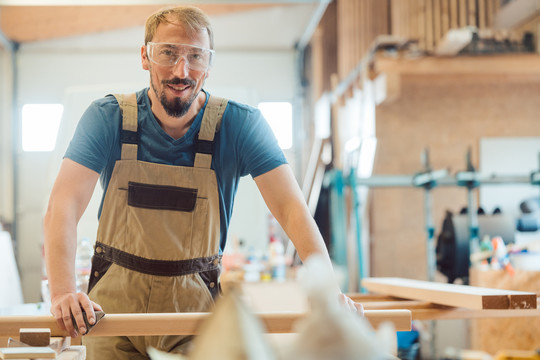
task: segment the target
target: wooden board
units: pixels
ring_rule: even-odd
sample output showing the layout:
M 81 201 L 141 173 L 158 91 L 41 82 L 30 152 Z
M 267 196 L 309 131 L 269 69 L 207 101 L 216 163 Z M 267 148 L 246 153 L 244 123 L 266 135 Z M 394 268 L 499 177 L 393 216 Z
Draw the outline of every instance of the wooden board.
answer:
M 50 343 L 50 329 L 30 328 L 21 328 L 19 335 L 19 341 L 27 345 L 32 346 L 48 346 Z
M 537 309 L 537 295 L 532 293 L 517 291 L 494 289 L 470 286 L 431 282 L 400 278 L 367 278 L 362 281 L 362 285 L 368 290 L 374 292 L 411 299 L 429 301 L 435 303 L 444 305 L 474 309 Z
M 163 335 L 189 335 L 198 333 L 200 325 L 211 313 L 150 313 L 148 314 L 107 314 L 86 336 L 144 336 Z M 19 327 L 31 327 L 50 328 L 52 336 L 69 336 L 66 332 L 60 330 L 52 316 L 6 316 L 0 318 L 0 336 L 12 336 L 19 333 Z M 306 312 L 268 312 L 270 313 L 255 313 L 265 326 L 267 333 L 294 333 L 294 323 L 305 316 Z M 408 331 L 411 327 L 411 312 L 407 310 L 365 310 L 365 317 L 375 329 L 383 322 L 392 322 L 397 331 Z
M 362 303 L 365 310 L 402 309 L 406 309 L 411 311 L 413 320 L 445 320 L 468 319 L 492 319 L 493 322 L 499 323 L 501 319 L 521 319 L 521 321 L 540 321 L 540 309 L 511 309 L 503 310 L 499 309 L 485 310 L 462 308 L 435 304 L 428 301 L 416 300 L 410 300 L 387 296 L 382 296 L 374 294 L 365 294 L 351 293 L 347 294 L 353 301 Z
M 0 359 L 56 359 L 56 352 L 48 347 L 11 347 L 7 348 L 0 348 Z

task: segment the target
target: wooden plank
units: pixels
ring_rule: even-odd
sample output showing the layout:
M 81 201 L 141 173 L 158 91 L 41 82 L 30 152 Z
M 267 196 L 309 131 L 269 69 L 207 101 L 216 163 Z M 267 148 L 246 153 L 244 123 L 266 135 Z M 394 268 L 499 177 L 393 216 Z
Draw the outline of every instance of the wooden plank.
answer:
M 358 58 L 354 65 L 353 70 L 362 59 L 362 57 L 366 55 L 370 48 L 377 34 L 376 35 L 375 23 L 374 19 L 377 19 L 376 15 L 373 11 L 373 0 L 368 0 L 365 4 L 365 15 L 364 19 L 366 19 L 366 25 L 367 29 L 365 37 L 364 48 L 360 58 Z
M 391 2 L 391 15 L 390 13 L 391 19 L 391 34 L 397 36 L 405 36 L 401 32 L 400 18 L 401 10 L 401 0 L 390 0 Z
M 407 8 L 408 14 L 408 27 L 407 31 L 409 35 L 408 34 L 408 38 L 412 40 L 416 40 L 419 38 L 418 27 L 418 12 L 417 14 L 418 9 L 417 0 L 409 0 L 408 9 Z
M 140 336 L 169 335 L 188 335 L 197 334 L 201 324 L 212 313 L 148 313 L 146 314 L 107 314 L 86 336 Z M 29 327 L 50 328 L 52 336 L 69 336 L 65 331 L 60 330 L 53 316 L 6 316 L 0 318 L 0 336 L 15 336 L 21 327 Z M 290 333 L 294 332 L 293 324 L 306 316 L 306 312 L 267 312 L 265 313 L 255 313 L 265 326 L 267 333 Z M 397 331 L 409 331 L 411 326 L 411 311 L 403 310 L 365 310 L 365 318 L 375 327 L 388 320 L 394 324 Z
M 442 37 L 445 37 L 447 33 L 450 28 L 450 12 L 448 0 L 442 0 L 441 5 L 441 21 L 442 33 Z
M 426 26 L 425 30 L 426 38 L 426 48 L 427 52 L 429 52 L 433 51 L 434 47 L 433 31 L 433 7 L 432 0 L 426 0 L 426 4 L 425 2 L 426 8 Z
M 433 3 L 433 25 L 435 48 L 436 48 L 439 43 L 440 42 L 442 37 L 441 16 L 441 7 L 440 0 L 434 0 Z
M 0 358 L 4 359 L 56 359 L 56 352 L 52 349 L 48 347 L 10 347 L 6 348 L 0 348 Z
M 467 0 L 459 0 L 459 26 L 462 27 L 467 26 Z
M 416 12 L 417 10 L 418 18 L 418 29 L 417 31 L 419 40 L 419 44 L 418 44 L 420 49 L 425 49 L 426 47 L 426 38 L 425 34 L 426 24 L 426 0 L 418 0 L 417 7 Z
M 486 27 L 488 28 L 492 28 L 493 26 L 494 11 L 494 7 L 493 0 L 487 0 L 486 5 Z
M 410 0 L 398 0 L 402 2 L 401 14 L 400 12 L 401 22 L 401 34 L 402 34 L 407 38 L 411 37 L 410 36 L 409 30 L 410 30 L 409 24 L 410 20 L 409 18 Z
M 478 0 L 478 10 L 477 8 L 478 14 L 478 28 L 481 29 L 485 29 L 486 27 L 486 8 L 487 8 L 486 4 L 486 0 Z
M 450 307 L 445 309 L 441 308 L 411 309 L 411 311 L 413 320 L 445 320 L 468 319 L 485 319 L 490 318 L 494 319 L 505 318 L 536 318 L 540 317 L 540 309 L 506 309 L 508 310 L 492 309 L 482 310 Z
M 535 293 L 485 288 L 479 287 L 432 282 L 400 278 L 368 278 L 361 281 L 362 285 L 370 291 L 395 296 L 418 300 L 422 300 L 444 305 L 469 308 L 474 309 L 537 309 L 537 297 Z
M 401 309 L 405 309 L 409 310 L 416 309 L 422 309 L 430 308 L 434 305 L 428 301 L 416 300 L 397 300 L 395 301 L 390 301 L 370 302 L 362 304 L 365 310 L 378 310 Z
M 46 328 L 47 329 L 39 328 L 21 328 L 19 335 L 19 341 L 27 345 L 32 346 L 48 346 L 50 343 L 50 329 Z
M 458 0 L 449 0 L 450 2 L 450 28 L 455 29 L 459 27 L 459 21 L 458 4 Z
M 471 26 L 477 26 L 477 22 L 476 18 L 477 10 L 476 1 L 474 0 L 469 0 L 468 3 L 469 6 L 468 11 L 468 25 Z
M 490 318 L 495 319 L 524 318 L 529 318 L 533 319 L 540 318 L 540 309 L 514 309 L 502 310 L 498 309 L 492 310 L 482 310 L 462 308 L 448 306 L 435 304 L 428 301 L 416 300 L 406 300 L 394 297 L 375 294 L 360 294 L 352 293 L 347 295 L 355 301 L 362 303 L 365 310 L 384 309 L 406 309 L 411 311 L 413 320 L 443 320 L 466 319 L 486 319 Z

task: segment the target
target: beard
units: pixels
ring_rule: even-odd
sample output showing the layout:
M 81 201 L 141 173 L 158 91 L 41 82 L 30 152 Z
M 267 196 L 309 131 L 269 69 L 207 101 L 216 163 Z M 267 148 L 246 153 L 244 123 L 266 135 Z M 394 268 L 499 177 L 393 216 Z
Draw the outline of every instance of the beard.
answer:
M 169 116 L 174 117 L 180 117 L 186 114 L 193 102 L 197 98 L 198 93 L 193 93 L 188 99 L 184 101 L 179 98 L 175 98 L 171 100 L 167 99 L 164 89 L 159 94 L 154 82 L 152 75 L 151 77 L 151 84 L 155 94 L 159 96 L 159 100 L 165 111 Z M 176 77 L 170 80 L 166 80 L 160 81 L 165 88 L 168 84 L 177 85 L 187 85 L 193 88 L 196 86 L 196 82 L 194 80 L 186 79 L 181 79 Z

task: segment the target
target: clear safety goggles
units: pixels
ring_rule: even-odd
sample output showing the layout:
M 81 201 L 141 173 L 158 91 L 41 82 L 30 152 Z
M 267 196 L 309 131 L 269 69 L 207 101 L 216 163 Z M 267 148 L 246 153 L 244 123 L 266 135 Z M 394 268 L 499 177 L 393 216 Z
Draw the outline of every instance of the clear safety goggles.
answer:
M 213 50 L 196 46 L 176 43 L 161 43 L 147 42 L 147 54 L 150 60 L 154 63 L 163 66 L 174 66 L 183 58 L 188 68 L 197 71 L 207 71 L 211 66 L 214 54 Z

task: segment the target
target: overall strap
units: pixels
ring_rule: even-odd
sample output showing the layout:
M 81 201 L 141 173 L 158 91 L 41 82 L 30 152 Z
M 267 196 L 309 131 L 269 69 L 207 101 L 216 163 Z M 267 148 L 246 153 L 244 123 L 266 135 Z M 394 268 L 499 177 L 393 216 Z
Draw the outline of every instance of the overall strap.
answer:
M 138 119 L 136 93 L 130 94 L 113 94 L 117 100 L 123 115 L 121 137 L 122 148 L 121 151 L 121 160 L 137 160 L 138 138 Z
M 203 117 L 198 137 L 195 141 L 195 158 L 194 167 L 201 168 L 210 168 L 214 149 L 214 141 L 215 134 L 219 129 L 222 117 L 229 100 L 213 96 L 210 96 Z

